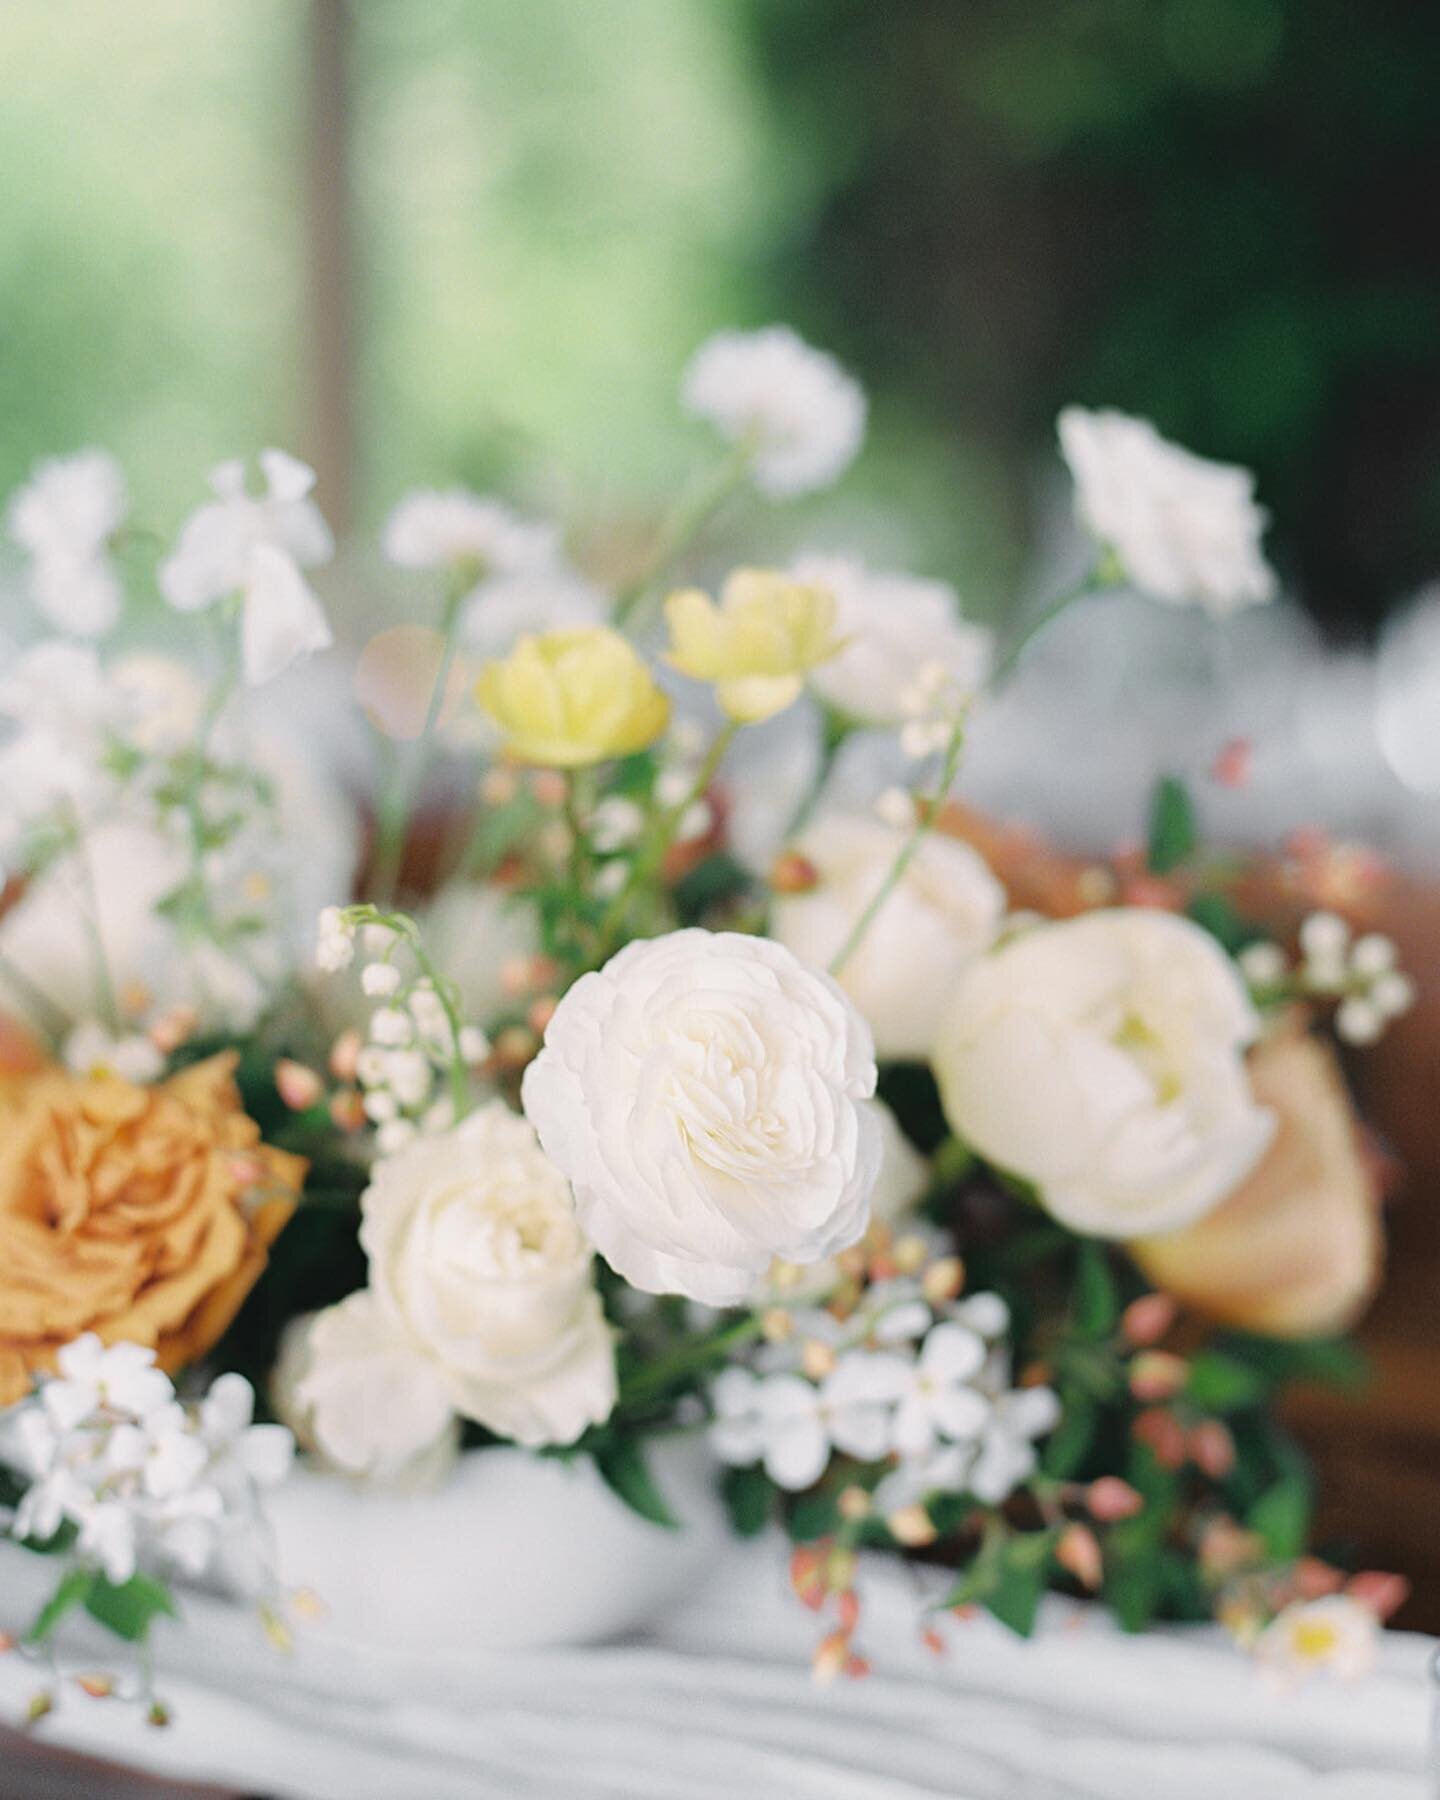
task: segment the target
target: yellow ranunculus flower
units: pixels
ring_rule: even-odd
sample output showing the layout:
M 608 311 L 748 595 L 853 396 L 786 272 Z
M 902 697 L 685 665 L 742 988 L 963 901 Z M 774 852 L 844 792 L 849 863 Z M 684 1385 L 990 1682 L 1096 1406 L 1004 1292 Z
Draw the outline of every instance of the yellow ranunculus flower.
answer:
M 552 767 L 579 767 L 640 751 L 655 741 L 668 724 L 670 705 L 642 659 L 623 636 L 605 626 L 524 636 L 508 657 L 488 663 L 481 671 L 476 690 L 479 702 L 503 730 L 506 750 L 520 761 Z
M 843 649 L 844 640 L 835 634 L 836 603 L 828 588 L 794 581 L 774 571 L 740 568 L 727 579 L 718 605 L 697 589 L 672 593 L 665 606 L 671 641 L 668 661 L 684 674 L 714 684 L 719 703 L 730 718 L 745 724 L 769 718 L 791 704 L 801 694 L 805 673 Z

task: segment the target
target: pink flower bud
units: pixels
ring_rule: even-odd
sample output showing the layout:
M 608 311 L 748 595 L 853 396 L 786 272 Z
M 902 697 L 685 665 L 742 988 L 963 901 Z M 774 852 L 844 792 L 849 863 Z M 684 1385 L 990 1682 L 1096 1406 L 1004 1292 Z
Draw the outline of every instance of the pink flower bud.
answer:
M 1139 1349 L 1158 1343 L 1168 1332 L 1174 1323 L 1178 1309 L 1176 1303 L 1170 1295 L 1162 1292 L 1152 1292 L 1139 1297 L 1126 1308 L 1121 1319 L 1121 1329 L 1127 1340 Z
M 1113 1523 L 1135 1516 L 1143 1509 L 1144 1501 L 1140 1493 L 1123 1479 L 1107 1475 L 1091 1483 L 1087 1495 L 1087 1508 L 1093 1518 L 1102 1523 Z
M 1085 1524 L 1071 1523 L 1062 1534 L 1056 1545 L 1055 1556 L 1060 1565 L 1086 1588 L 1093 1591 L 1099 1588 L 1103 1574 L 1103 1565 L 1100 1545 L 1094 1533 Z
M 1188 1365 L 1184 1358 L 1161 1350 L 1145 1350 L 1135 1357 L 1130 1366 L 1129 1379 L 1130 1391 L 1137 1399 L 1148 1402 L 1171 1399 L 1182 1390 L 1188 1377 Z
M 290 1059 L 280 1059 L 275 1066 L 274 1075 L 276 1086 L 282 1100 L 292 1111 L 305 1111 L 320 1103 L 324 1090 L 320 1076 L 304 1065 Z
M 1233 1470 L 1236 1458 L 1235 1444 L 1229 1428 L 1219 1419 L 1204 1420 L 1190 1431 L 1188 1442 L 1189 1457 L 1202 1472 L 1213 1480 L 1223 1480 Z

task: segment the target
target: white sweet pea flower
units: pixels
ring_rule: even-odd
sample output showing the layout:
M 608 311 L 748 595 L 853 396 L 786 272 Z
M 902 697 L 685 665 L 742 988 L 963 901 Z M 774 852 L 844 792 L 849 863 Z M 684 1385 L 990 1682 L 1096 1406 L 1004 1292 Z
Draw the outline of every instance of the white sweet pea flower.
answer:
M 93 449 L 39 463 L 28 483 L 13 496 L 6 516 L 9 534 L 30 556 L 30 588 L 37 607 L 57 630 L 80 637 L 99 638 L 111 631 L 119 619 L 124 595 L 109 556 L 110 541 L 126 519 L 127 499 L 124 476 L 109 453 Z
M 832 357 L 806 344 L 788 327 L 774 326 L 751 332 L 723 331 L 700 346 L 684 374 L 681 401 L 688 412 L 711 423 L 727 441 L 752 446 L 751 471 L 756 487 L 773 498 L 788 498 L 831 485 L 844 472 L 861 448 L 867 407 L 863 391 Z
M 1172 605 L 1198 604 L 1218 617 L 1273 598 L 1278 584 L 1260 546 L 1267 515 L 1254 501 L 1254 477 L 1245 469 L 1204 459 L 1164 439 L 1149 422 L 1114 410 L 1093 411 L 1073 406 L 1062 411 L 1058 424 L 1061 449 L 1076 484 L 1075 504 L 1078 521 L 1118 560 L 1128 581 L 1143 593 Z
M 837 978 L 873 1030 L 881 1060 L 922 1059 L 928 1054 L 948 995 L 963 971 L 995 942 L 1006 908 L 1005 890 L 973 848 L 941 835 L 929 834 Z M 776 894 L 772 910 L 772 936 L 808 962 L 824 968 L 847 941 L 851 930 L 885 880 L 907 833 L 870 816 L 831 813 L 814 820 L 792 846 L 818 872 L 817 884 L 800 892 Z
M 1274 1118 L 1253 1097 L 1242 1052 L 1258 1032 L 1258 1019 L 1238 972 L 1208 934 L 1184 918 L 1148 909 L 1124 909 L 1037 926 L 969 967 L 953 989 L 938 1032 L 933 1061 L 947 1117 L 958 1135 L 996 1165 L 1035 1184 L 1043 1206 L 1075 1232 L 1119 1238 L 1173 1231 L 1206 1215 L 1255 1166 L 1274 1133 Z
M 174 551 L 160 566 L 157 577 L 163 598 L 179 612 L 195 611 L 237 594 L 242 598 L 241 633 L 242 669 L 248 685 L 268 683 L 297 660 L 333 642 L 325 614 L 301 571 L 330 560 L 334 541 L 311 496 L 315 472 L 283 452 L 268 449 L 259 456 L 266 491 L 258 497 L 246 492 L 244 463 L 237 460 L 220 465 L 210 476 L 216 499 L 201 506 L 185 523 Z
M 612 1336 L 593 1283 L 591 1248 L 582 1235 L 564 1176 L 541 1150 L 531 1125 L 494 1100 L 444 1135 L 420 1136 L 380 1162 L 362 1199 L 361 1241 L 370 1260 L 371 1288 L 391 1325 L 440 1369 L 453 1410 L 527 1446 L 574 1442 L 588 1426 L 608 1419 L 618 1397 Z
M 551 565 L 557 555 L 557 534 L 554 527 L 526 520 L 500 501 L 457 488 L 445 491 L 418 490 L 403 497 L 389 516 L 382 534 L 382 553 L 396 566 L 409 569 L 464 571 L 478 580 L 494 575 L 510 575 Z
M 837 985 L 774 941 L 692 928 L 630 945 L 567 991 L 549 1024 L 541 1053 L 526 1070 L 521 1098 L 544 1147 L 573 1184 L 580 1225 L 610 1264 L 635 1286 L 724 1306 L 743 1300 L 774 1257 L 806 1265 L 840 1251 L 862 1235 L 882 1157 L 882 1133 L 871 1104 L 877 1073 L 869 1030 Z
M 907 716 L 909 694 L 922 669 L 938 668 L 953 703 L 979 692 L 988 675 L 993 650 L 993 633 L 961 619 L 956 591 L 943 582 L 871 570 L 853 556 L 809 555 L 796 560 L 790 572 L 796 580 L 828 588 L 836 600 L 836 633 L 846 641 L 845 648 L 811 672 L 811 687 L 844 716 L 873 725 L 894 725 Z

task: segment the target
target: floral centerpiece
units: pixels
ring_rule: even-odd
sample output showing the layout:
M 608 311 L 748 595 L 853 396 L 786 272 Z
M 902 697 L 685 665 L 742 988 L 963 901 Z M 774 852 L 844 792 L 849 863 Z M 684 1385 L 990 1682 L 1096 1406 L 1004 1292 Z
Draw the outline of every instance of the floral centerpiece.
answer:
M 41 465 L 7 515 L 35 628 L 3 667 L 0 1110 L 0 1524 L 18 1546 L 53 1557 L 57 1584 L 22 1645 L 40 1657 L 71 1608 L 139 1641 L 187 1578 L 247 1588 L 282 1641 L 289 1601 L 266 1554 L 261 1489 L 282 1478 L 291 1449 L 354 1483 L 421 1490 L 500 1445 L 583 1459 L 657 1529 L 680 1526 L 646 1459 L 657 1435 L 701 1436 L 737 1532 L 784 1526 L 799 1599 L 827 1615 L 817 1670 L 863 1672 L 857 1552 L 919 1556 L 954 1570 L 923 1630 L 979 1606 L 1026 1633 L 1047 1587 L 1098 1595 L 1126 1627 L 1214 1616 L 1282 1668 L 1354 1665 L 1398 1584 L 1337 1569 L 1308 1552 L 1311 1479 L 1274 1406 L 1286 1381 L 1351 1370 L 1342 1337 L 1379 1277 L 1379 1182 L 1324 1032 L 1364 1045 L 1412 999 L 1391 944 L 1321 910 L 1283 923 L 1249 916 L 1244 865 L 1203 852 L 1185 788 L 1159 783 L 1145 853 L 1081 866 L 987 828 L 952 805 L 970 722 L 1051 617 L 1118 583 L 1219 618 L 1274 593 L 1249 475 L 1193 457 L 1124 415 L 1067 410 L 1059 437 L 1094 554 L 1084 577 L 1003 644 L 963 617 L 949 587 L 830 555 L 730 573 L 713 593 L 674 579 L 713 512 L 748 487 L 776 501 L 835 481 L 861 445 L 865 399 L 833 360 L 780 329 L 715 338 L 689 368 L 683 400 L 724 444 L 628 586 L 607 595 L 566 562 L 558 532 L 464 490 L 403 498 L 382 536 L 398 593 L 433 619 L 382 631 L 352 667 L 380 765 L 365 854 L 349 800 L 267 696 L 321 713 L 322 689 L 286 673 L 333 642 L 312 575 L 334 550 L 304 466 L 279 452 L 227 466 L 156 564 L 112 460 L 96 451 Z M 836 799 L 835 762 L 866 741 L 898 744 L 914 773 L 863 808 Z M 814 733 L 802 780 L 790 781 L 785 719 Z

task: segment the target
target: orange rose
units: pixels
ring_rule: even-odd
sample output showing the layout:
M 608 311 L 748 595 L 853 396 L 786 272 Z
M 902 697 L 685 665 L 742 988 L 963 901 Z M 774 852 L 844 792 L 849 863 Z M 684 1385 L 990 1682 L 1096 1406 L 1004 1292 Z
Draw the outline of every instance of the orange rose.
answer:
M 12 1403 L 27 1391 L 33 1371 L 53 1368 L 56 1350 L 87 1330 L 110 1342 L 129 1340 L 156 1347 L 160 1365 L 171 1373 L 208 1350 L 226 1329 L 267 1262 L 267 1250 L 294 1209 L 306 1168 L 305 1160 L 260 1144 L 258 1127 L 243 1113 L 233 1074 L 237 1056 L 226 1052 L 147 1089 L 110 1076 L 76 1077 L 53 1068 L 0 1085 L 0 1405 Z
M 1131 1244 L 1132 1255 L 1151 1282 L 1220 1323 L 1278 1337 L 1300 1337 L 1340 1331 L 1352 1324 L 1377 1286 L 1383 1247 L 1377 1182 L 1362 1153 L 1358 1127 L 1336 1059 L 1327 1046 L 1299 1031 L 1289 1031 L 1261 1043 L 1249 1060 L 1255 1097 L 1278 1117 L 1278 1128 L 1269 1150 L 1254 1172 L 1213 1212 L 1187 1230 Z

